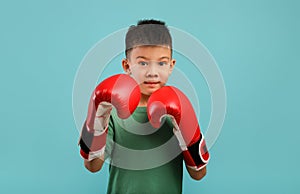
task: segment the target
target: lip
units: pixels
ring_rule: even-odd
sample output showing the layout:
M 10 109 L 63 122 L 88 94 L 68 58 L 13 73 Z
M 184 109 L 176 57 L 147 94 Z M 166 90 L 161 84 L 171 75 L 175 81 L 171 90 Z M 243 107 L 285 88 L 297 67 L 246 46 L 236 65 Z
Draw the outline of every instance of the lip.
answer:
M 160 81 L 145 81 L 144 83 L 147 87 L 154 88 L 159 84 L 160 84 Z
M 145 81 L 144 84 L 159 84 L 161 82 L 159 81 Z

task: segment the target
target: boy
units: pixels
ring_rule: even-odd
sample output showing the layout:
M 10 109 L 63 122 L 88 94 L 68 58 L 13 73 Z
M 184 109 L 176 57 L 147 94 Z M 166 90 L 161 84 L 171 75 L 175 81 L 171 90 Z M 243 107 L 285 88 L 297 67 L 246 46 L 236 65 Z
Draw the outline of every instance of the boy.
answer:
M 107 193 L 149 193 L 153 194 L 160 193 L 182 193 L 183 158 L 186 162 L 187 171 L 194 180 L 201 180 L 206 175 L 206 166 L 209 156 L 194 113 L 189 102 L 181 92 L 175 88 L 165 86 L 168 79 L 175 65 L 175 61 L 172 57 L 172 40 L 169 31 L 164 22 L 153 20 L 142 20 L 135 26 L 131 26 L 126 35 L 126 59 L 122 59 L 122 66 L 127 75 L 118 75 L 110 77 L 98 85 L 91 98 L 87 119 L 83 127 L 80 141 L 81 153 L 84 159 L 84 165 L 90 172 L 96 172 L 100 170 L 104 162 L 104 158 L 110 157 L 111 161 L 109 172 L 109 180 Z M 158 154 L 152 156 L 152 161 L 140 159 L 140 155 L 127 155 L 120 147 L 138 150 L 150 150 L 160 146 L 171 140 L 174 134 L 178 140 L 171 150 L 162 149 Z M 171 109 L 174 103 L 188 107 L 182 117 L 178 116 L 185 108 L 175 110 L 175 114 L 167 112 L 170 117 L 160 120 L 164 114 L 161 110 L 160 103 Z M 183 152 L 170 159 L 166 156 L 181 148 Z M 165 162 L 160 165 L 150 165 L 161 158 L 167 158 Z M 158 129 L 150 128 L 144 124 L 149 122 Z M 130 117 L 132 121 L 121 120 Z M 186 126 L 196 127 L 195 131 Z M 112 104 L 117 111 L 112 110 Z M 143 163 L 150 164 L 145 166 Z

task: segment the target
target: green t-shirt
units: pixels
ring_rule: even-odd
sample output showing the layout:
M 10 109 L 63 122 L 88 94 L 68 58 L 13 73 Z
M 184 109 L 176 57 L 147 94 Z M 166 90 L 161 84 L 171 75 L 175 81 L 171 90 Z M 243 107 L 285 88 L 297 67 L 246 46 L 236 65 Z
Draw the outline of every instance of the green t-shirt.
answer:
M 165 119 L 163 125 L 158 129 L 153 128 L 148 121 L 146 107 L 138 107 L 129 119 L 123 120 L 119 119 L 114 111 L 112 113 L 109 124 L 106 148 L 106 156 L 110 157 L 109 180 L 107 194 L 135 194 L 133 193 L 142 194 L 182 194 L 183 158 L 175 136 L 173 134 L 173 128 L 169 119 Z

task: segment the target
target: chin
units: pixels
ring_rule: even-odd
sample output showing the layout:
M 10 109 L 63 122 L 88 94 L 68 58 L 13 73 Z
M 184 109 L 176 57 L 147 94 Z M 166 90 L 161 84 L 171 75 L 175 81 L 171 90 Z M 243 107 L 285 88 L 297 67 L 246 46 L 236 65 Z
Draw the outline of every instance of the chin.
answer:
M 152 93 L 160 89 L 162 86 L 155 86 L 157 87 L 149 88 L 151 87 L 141 88 L 141 93 L 144 95 L 150 96 Z
M 150 96 L 153 92 L 142 92 L 142 95 L 146 96 Z
M 160 88 L 155 88 L 157 89 L 153 89 L 142 92 L 143 95 L 149 96 L 154 92 L 158 90 Z

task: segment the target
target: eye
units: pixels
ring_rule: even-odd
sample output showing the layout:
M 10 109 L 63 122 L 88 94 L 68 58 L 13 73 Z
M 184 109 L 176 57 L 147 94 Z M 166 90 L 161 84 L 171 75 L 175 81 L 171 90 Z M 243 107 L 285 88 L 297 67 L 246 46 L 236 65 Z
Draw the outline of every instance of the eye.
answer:
M 139 65 L 144 66 L 148 65 L 148 63 L 144 61 L 140 61 L 142 62 L 138 62 Z
M 163 66 L 165 66 L 169 64 L 166 62 L 158 62 L 158 65 Z

